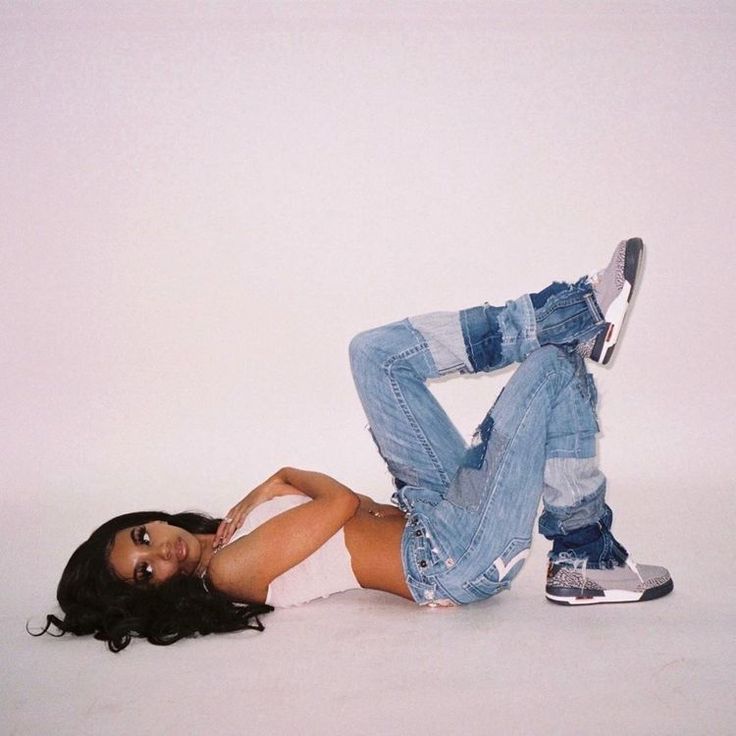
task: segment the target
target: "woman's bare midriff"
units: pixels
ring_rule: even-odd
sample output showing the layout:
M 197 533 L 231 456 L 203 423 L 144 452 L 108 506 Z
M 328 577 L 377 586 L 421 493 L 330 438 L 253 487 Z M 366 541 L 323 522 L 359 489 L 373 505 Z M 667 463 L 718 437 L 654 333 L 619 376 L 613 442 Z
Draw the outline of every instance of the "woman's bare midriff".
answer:
M 360 508 L 352 519 L 345 524 L 344 528 L 346 545 L 350 554 L 353 571 L 361 587 L 379 590 L 391 593 L 413 600 L 405 580 L 401 552 L 401 541 L 406 521 L 403 515 L 398 512 L 377 517 Z

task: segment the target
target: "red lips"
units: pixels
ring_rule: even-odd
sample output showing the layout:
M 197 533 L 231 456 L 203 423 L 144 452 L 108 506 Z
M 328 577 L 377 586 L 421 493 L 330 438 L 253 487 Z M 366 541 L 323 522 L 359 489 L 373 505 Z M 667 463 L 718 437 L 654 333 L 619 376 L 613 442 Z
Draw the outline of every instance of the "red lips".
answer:
M 188 554 L 187 546 L 181 538 L 178 538 L 175 545 L 175 550 L 176 556 L 179 561 L 183 561 L 187 558 Z

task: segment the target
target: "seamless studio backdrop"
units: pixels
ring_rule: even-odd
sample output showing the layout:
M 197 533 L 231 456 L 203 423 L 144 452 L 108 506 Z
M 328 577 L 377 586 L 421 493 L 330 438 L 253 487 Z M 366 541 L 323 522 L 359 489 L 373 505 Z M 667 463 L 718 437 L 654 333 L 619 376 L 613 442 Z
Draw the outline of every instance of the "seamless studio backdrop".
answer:
M 354 734 L 444 733 L 583 734 L 592 723 L 617 734 L 726 734 L 734 731 L 733 547 L 734 309 L 736 10 L 731 2 L 503 3 L 326 2 L 32 3 L 0 1 L 0 194 L 0 485 L 2 496 L 2 727 L 7 734 L 195 733 Z M 543 599 L 546 543 L 540 536 L 512 591 L 464 610 L 428 611 L 379 593 L 355 592 L 267 616 L 265 632 L 202 638 L 159 650 L 139 641 L 116 657 L 95 640 L 27 636 L 55 606 L 55 584 L 70 553 L 94 527 L 114 514 L 145 508 L 223 512 L 275 468 L 287 464 L 326 471 L 358 490 L 388 500 L 391 484 L 368 434 L 349 374 L 346 345 L 356 331 L 412 314 L 498 302 L 605 265 L 616 242 L 640 235 L 648 246 L 642 284 L 623 342 L 610 368 L 592 367 L 601 395 L 601 459 L 616 517 L 613 529 L 637 560 L 671 567 L 675 594 L 640 606 L 557 608 Z M 507 372 L 437 384 L 435 390 L 468 437 L 511 374 Z

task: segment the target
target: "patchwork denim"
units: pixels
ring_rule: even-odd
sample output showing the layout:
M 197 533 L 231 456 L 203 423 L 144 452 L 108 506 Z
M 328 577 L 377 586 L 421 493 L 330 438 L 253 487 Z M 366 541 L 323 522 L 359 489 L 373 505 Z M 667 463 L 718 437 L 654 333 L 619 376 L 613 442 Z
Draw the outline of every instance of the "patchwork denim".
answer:
M 589 286 L 583 279 L 575 284 L 557 283 L 536 294 L 526 295 L 501 307 L 485 305 L 457 312 L 440 312 L 414 317 L 361 333 L 350 344 L 352 372 L 376 443 L 395 481 L 394 502 L 408 515 L 401 548 L 407 581 L 414 598 L 421 603 L 445 601 L 461 604 L 488 597 L 506 588 L 519 571 L 528 553 L 540 498 L 545 502 L 539 530 L 553 540 L 567 539 L 578 530 L 600 529 L 606 520 L 605 481 L 596 464 L 596 394 L 594 384 L 574 346 L 603 330 L 603 319 Z M 490 371 L 518 361 L 522 362 L 467 445 L 427 386 L 427 381 L 446 374 Z

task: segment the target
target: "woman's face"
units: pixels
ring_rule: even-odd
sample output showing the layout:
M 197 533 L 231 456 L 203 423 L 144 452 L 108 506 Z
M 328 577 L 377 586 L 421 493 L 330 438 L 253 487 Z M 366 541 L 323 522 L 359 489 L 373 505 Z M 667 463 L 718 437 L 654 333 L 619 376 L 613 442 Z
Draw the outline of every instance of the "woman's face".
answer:
M 160 584 L 177 574 L 191 575 L 195 572 L 202 555 L 202 543 L 196 536 L 183 529 L 168 524 L 164 521 L 153 521 L 142 525 L 121 530 L 115 535 L 108 559 L 109 565 L 118 577 L 127 582 L 135 584 L 141 583 Z

